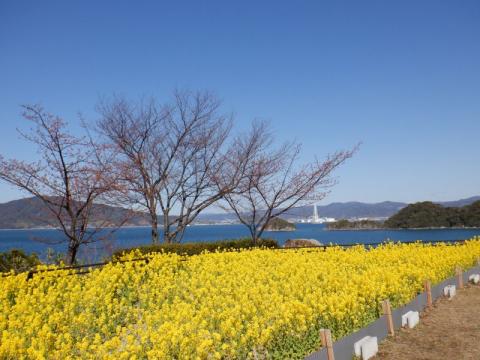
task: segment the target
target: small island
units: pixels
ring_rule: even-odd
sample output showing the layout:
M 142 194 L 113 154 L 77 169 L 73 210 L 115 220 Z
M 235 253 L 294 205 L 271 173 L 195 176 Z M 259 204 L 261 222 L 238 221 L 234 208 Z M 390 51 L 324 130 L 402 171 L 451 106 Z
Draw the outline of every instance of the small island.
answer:
M 384 224 L 382 221 L 368 220 L 354 220 L 350 221 L 346 219 L 343 219 L 333 222 L 327 224 L 327 230 L 365 230 L 380 229 L 384 228 Z
M 285 220 L 280 218 L 274 218 L 270 220 L 266 226 L 265 231 L 295 231 L 296 229 L 296 225 Z

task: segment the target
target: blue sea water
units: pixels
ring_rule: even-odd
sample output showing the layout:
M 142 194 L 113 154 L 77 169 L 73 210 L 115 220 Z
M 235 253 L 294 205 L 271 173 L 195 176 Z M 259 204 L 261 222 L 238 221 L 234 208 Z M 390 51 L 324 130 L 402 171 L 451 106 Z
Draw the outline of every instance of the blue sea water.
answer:
M 459 240 L 468 239 L 474 236 L 480 236 L 480 229 L 389 230 L 334 231 L 327 230 L 324 224 L 298 224 L 295 232 L 265 232 L 264 237 L 274 238 L 282 245 L 287 239 L 296 238 L 306 238 L 315 239 L 325 244 L 334 243 L 334 244 L 377 243 L 387 240 L 398 241 L 412 241 Z M 11 249 L 21 249 L 28 253 L 35 252 L 45 259 L 48 247 L 58 252 L 66 252 L 66 243 L 57 243 L 64 238 L 58 230 L 34 229 L 28 230 L 0 230 L 0 252 L 7 251 Z M 85 262 L 91 262 L 100 260 L 104 257 L 110 255 L 113 250 L 120 248 L 125 248 L 150 243 L 150 227 L 136 227 L 134 228 L 123 228 L 116 231 L 111 239 L 91 244 L 80 252 L 80 258 Z M 248 236 L 248 229 L 242 225 L 197 225 L 188 227 L 182 242 L 203 242 L 244 237 Z

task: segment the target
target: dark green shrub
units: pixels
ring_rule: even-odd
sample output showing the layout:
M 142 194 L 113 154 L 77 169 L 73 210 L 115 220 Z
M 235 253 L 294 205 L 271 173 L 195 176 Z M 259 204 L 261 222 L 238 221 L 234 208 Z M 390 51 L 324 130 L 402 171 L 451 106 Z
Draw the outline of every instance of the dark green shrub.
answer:
M 278 243 L 272 239 L 261 239 L 255 246 L 250 238 L 244 238 L 246 239 L 226 240 L 214 242 L 182 243 L 149 245 L 125 249 L 120 249 L 114 252 L 112 256 L 113 259 L 117 258 L 123 254 L 128 253 L 134 250 L 138 250 L 143 254 L 159 252 L 172 253 L 176 253 L 180 255 L 187 255 L 189 256 L 199 254 L 205 251 L 212 252 L 219 250 L 231 250 L 246 249 L 256 247 L 279 248 Z
M 7 252 L 0 253 L 0 272 L 8 272 L 12 270 L 16 272 L 21 272 L 28 271 L 34 267 L 41 264 L 40 260 L 39 260 L 37 255 L 34 253 L 30 255 L 25 254 L 24 252 L 20 250 L 13 249 Z

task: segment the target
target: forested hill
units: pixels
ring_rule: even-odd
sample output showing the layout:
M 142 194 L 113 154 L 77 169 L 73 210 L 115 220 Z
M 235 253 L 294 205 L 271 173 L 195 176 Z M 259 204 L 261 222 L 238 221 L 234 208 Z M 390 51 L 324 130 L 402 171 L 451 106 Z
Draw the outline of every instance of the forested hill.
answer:
M 430 202 L 421 202 L 409 205 L 401 210 L 396 214 L 390 217 L 384 224 L 386 228 L 415 228 L 470 227 L 480 227 L 480 201 L 477 201 L 472 204 L 460 207 L 448 207 Z
M 0 229 L 19 229 L 48 227 L 54 219 L 53 217 L 38 198 L 25 198 L 0 204 Z M 95 205 L 94 212 L 95 215 L 92 220 L 92 225 L 108 221 L 107 225 L 112 226 L 116 225 L 128 219 L 124 225 L 133 226 L 141 226 L 150 224 L 146 215 L 138 212 L 131 214 L 126 209 L 99 204 Z

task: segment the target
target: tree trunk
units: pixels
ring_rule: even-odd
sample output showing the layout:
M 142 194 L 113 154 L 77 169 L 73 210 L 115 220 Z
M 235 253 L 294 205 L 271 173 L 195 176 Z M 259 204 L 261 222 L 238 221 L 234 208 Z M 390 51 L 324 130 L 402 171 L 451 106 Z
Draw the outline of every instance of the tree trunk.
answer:
M 151 235 L 152 245 L 153 243 L 155 245 L 159 243 L 158 224 L 158 220 L 156 214 L 152 215 L 151 216 Z
M 169 212 L 164 210 L 163 214 L 164 218 L 163 217 L 164 225 L 163 231 L 164 235 L 164 241 L 165 243 L 169 243 L 171 242 L 170 235 L 169 213 Z
M 69 247 L 68 245 L 67 260 L 67 264 L 70 265 L 74 265 L 76 262 L 76 258 L 79 246 L 75 240 L 70 240 Z
M 254 228 L 250 227 L 250 232 L 252 241 L 254 246 L 257 244 L 257 232 L 256 228 Z
M 168 227 L 164 229 L 164 242 L 169 244 L 172 243 L 173 243 L 174 236 L 170 230 L 170 229 L 169 225 Z
M 179 221 L 181 222 L 177 223 L 177 227 L 174 233 L 171 237 L 171 242 L 180 243 L 180 242 L 184 235 L 185 229 L 186 231 L 186 225 L 183 221 Z
M 261 229 L 256 231 L 255 240 L 255 245 L 257 245 L 261 239 L 261 237 L 263 234 L 265 228 L 264 225 Z

